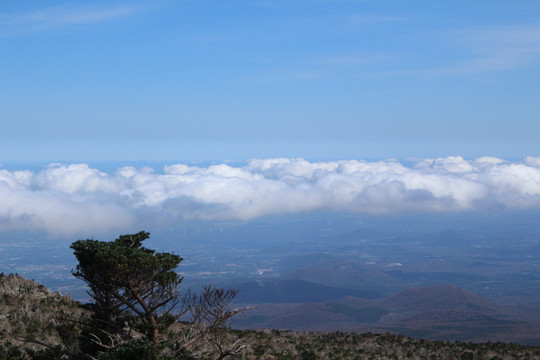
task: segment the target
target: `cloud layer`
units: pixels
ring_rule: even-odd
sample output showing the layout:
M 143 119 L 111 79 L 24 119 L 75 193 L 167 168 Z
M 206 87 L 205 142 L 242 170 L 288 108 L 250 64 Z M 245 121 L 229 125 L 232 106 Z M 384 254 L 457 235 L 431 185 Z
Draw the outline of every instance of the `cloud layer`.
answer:
M 489 156 L 469 161 L 459 157 L 444 158 L 420 160 L 408 165 L 392 160 L 373 162 L 352 160 L 325 162 L 309 162 L 302 159 L 255 159 L 240 167 L 223 164 L 201 167 L 179 164 L 167 166 L 160 173 L 148 168 L 121 167 L 113 173 L 104 173 L 85 164 L 52 164 L 40 172 L 0 170 L 0 231 L 21 229 L 44 232 L 54 235 L 65 235 L 122 229 L 149 221 L 174 222 L 185 220 L 247 220 L 266 215 L 321 211 L 345 211 L 374 214 L 410 212 L 435 212 L 470 210 L 540 208 L 540 157 L 526 157 L 523 162 L 510 162 Z

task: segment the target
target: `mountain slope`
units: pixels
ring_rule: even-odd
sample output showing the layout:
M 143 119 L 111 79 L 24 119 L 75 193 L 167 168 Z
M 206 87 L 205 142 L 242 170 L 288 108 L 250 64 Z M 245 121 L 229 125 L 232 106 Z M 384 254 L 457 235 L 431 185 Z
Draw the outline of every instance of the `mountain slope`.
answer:
M 60 319 L 73 318 L 78 320 L 87 313 L 81 308 L 79 303 L 57 293 L 50 292 L 42 285 L 13 274 L 5 275 L 0 272 L 0 346 L 8 347 L 12 346 L 21 350 L 25 348 L 44 348 L 38 344 L 58 344 L 61 336 L 57 328 Z

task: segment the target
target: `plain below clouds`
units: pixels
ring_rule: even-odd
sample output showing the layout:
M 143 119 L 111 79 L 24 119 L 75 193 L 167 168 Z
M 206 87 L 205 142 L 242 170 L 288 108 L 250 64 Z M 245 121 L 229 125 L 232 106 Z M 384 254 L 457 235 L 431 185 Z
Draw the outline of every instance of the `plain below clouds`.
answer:
M 521 209 L 540 208 L 540 158 L 528 157 L 522 162 L 510 162 L 489 156 L 469 161 L 459 157 L 419 160 L 408 166 L 395 160 L 373 162 L 352 160 L 323 162 L 311 162 L 301 159 L 255 159 L 240 167 L 223 164 L 202 167 L 179 164 L 166 166 L 160 174 L 149 168 L 122 167 L 111 173 L 106 173 L 83 164 L 52 164 L 40 172 L 0 170 L 0 230 L 5 231 L 21 229 L 46 232 L 52 235 L 68 235 L 84 232 L 118 230 L 155 219 L 160 221 L 203 220 L 247 220 L 266 215 L 323 211 L 344 211 L 373 214 L 382 214 L 408 212 L 447 212 L 467 210 L 478 211 L 489 209 Z

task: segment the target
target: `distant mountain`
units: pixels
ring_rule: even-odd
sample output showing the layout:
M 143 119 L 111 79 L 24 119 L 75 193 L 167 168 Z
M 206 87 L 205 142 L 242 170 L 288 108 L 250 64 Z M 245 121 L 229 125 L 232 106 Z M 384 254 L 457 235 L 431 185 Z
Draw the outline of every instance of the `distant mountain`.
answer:
M 433 339 L 475 341 L 509 341 L 540 345 L 540 313 L 528 313 L 496 304 L 476 294 L 452 285 L 437 286 L 407 289 L 385 298 L 367 299 L 351 296 L 319 303 L 263 304 L 257 310 L 241 315 L 235 325 L 240 328 L 273 328 L 303 331 L 323 331 L 390 332 Z

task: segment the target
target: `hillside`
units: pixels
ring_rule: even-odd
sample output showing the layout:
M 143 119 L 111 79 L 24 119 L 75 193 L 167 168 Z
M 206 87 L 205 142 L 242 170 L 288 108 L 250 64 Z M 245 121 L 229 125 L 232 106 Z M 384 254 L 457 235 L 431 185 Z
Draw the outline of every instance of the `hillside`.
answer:
M 470 343 L 432 341 L 412 338 L 400 335 L 364 333 L 365 334 L 337 332 L 330 333 L 320 332 L 296 332 L 265 329 L 267 330 L 228 330 L 228 336 L 237 338 L 246 346 L 242 354 L 242 358 L 251 360 L 318 359 L 426 359 L 434 358 L 455 359 L 513 359 L 517 358 L 540 359 L 540 347 L 501 343 L 474 344 Z M 59 345 L 62 336 L 75 336 L 78 330 L 74 328 L 68 329 L 59 327 L 62 318 L 79 318 L 86 314 L 79 304 L 66 297 L 50 292 L 43 286 L 19 276 L 1 274 L 0 279 L 0 335 L 0 359 L 31 359 L 25 348 L 36 349 L 45 348 L 39 344 Z M 342 304 L 333 302 L 335 311 L 345 313 L 344 303 L 353 299 L 348 298 Z M 310 306 L 306 306 L 307 313 L 312 310 Z M 397 299 L 385 299 L 389 303 Z M 181 360 L 185 357 L 174 357 Z M 368 316 L 369 310 L 363 315 Z
M 65 296 L 48 291 L 43 285 L 38 284 L 32 280 L 25 279 L 20 276 L 12 274 L 6 275 L 0 272 L 0 347 L 3 351 L 6 359 L 14 358 L 18 351 L 22 351 L 26 348 L 33 349 L 44 349 L 43 344 L 60 344 L 62 336 L 67 337 L 75 330 L 76 324 L 74 323 L 66 327 L 65 319 L 74 319 L 79 320 L 87 315 L 87 311 L 81 308 L 80 304 Z

